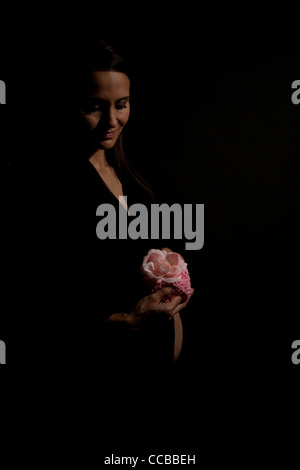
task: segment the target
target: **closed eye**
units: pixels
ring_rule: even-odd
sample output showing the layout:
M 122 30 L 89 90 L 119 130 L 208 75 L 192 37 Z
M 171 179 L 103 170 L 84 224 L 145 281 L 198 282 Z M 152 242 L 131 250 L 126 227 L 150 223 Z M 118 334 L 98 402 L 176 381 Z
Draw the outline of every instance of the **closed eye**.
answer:
M 97 112 L 104 112 L 108 110 L 109 104 L 109 103 L 104 100 L 102 100 L 98 98 L 92 98 L 83 104 L 82 109 L 86 114 L 91 114 Z M 123 109 L 128 107 L 129 101 L 129 96 L 120 99 L 115 102 L 115 108 L 118 110 Z
M 122 98 L 116 102 L 116 109 L 123 109 L 129 107 L 127 106 L 129 102 L 129 96 L 127 97 Z
M 98 99 L 91 99 L 86 101 L 85 101 L 82 106 L 82 111 L 83 111 L 88 114 L 99 111 L 104 111 L 105 105 L 106 104 Z

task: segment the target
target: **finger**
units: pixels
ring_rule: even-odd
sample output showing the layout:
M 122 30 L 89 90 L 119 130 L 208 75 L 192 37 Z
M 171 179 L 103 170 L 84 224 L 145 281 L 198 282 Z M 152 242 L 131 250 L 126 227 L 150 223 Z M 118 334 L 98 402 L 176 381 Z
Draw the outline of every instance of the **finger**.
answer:
M 185 308 L 190 299 L 188 299 L 183 303 L 181 303 L 176 307 L 175 308 L 171 313 L 171 316 L 173 316 L 177 314 L 179 312 L 184 308 Z
M 164 303 L 160 303 L 156 305 L 156 310 L 170 314 L 182 301 L 182 297 L 180 296 L 175 296 L 169 301 Z
M 163 299 L 166 295 L 169 295 L 173 293 L 174 289 L 171 287 L 164 287 L 155 292 L 156 293 L 151 294 L 151 298 L 155 301 L 159 301 Z
M 175 308 L 171 315 L 173 316 L 181 310 L 186 307 L 186 306 L 190 300 L 194 292 L 194 290 L 192 287 L 192 292 L 190 296 L 189 296 L 185 302 L 181 303 L 176 307 Z

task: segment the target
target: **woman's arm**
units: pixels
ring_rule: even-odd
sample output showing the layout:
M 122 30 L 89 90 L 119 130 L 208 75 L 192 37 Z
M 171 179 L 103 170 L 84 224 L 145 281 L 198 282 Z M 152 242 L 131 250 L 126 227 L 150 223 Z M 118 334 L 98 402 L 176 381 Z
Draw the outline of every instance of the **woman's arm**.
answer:
M 149 316 L 149 314 L 163 315 L 167 315 L 170 319 L 187 305 L 189 299 L 183 303 L 181 296 L 175 296 L 168 302 L 161 302 L 164 297 L 172 293 L 173 289 L 172 287 L 165 287 L 141 299 L 130 313 L 117 313 L 113 314 L 106 320 L 106 324 L 122 326 L 128 327 L 130 329 L 139 329 Z

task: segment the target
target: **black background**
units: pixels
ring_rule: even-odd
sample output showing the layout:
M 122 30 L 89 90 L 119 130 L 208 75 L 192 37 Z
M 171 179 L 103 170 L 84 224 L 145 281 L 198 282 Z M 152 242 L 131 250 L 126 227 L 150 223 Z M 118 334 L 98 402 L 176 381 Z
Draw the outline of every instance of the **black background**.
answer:
M 184 354 L 174 384 L 183 395 L 181 413 L 184 418 L 176 443 L 192 442 L 199 449 L 198 431 L 206 430 L 207 442 L 215 439 L 214 416 L 218 417 L 216 428 L 223 439 L 234 411 L 236 429 L 242 429 L 249 421 L 261 437 L 265 426 L 275 424 L 289 402 L 293 403 L 300 368 L 291 363 L 291 342 L 299 337 L 298 271 L 299 267 L 299 140 L 300 108 L 291 103 L 291 83 L 299 77 L 298 28 L 297 12 L 284 10 L 260 11 L 195 7 L 185 4 L 164 9 L 154 4 L 108 9 L 99 4 L 96 8 L 82 6 L 66 15 L 48 8 L 25 13 L 28 21 L 20 21 L 21 11 L 10 30 L 2 34 L 1 46 L 2 54 L 0 79 L 5 80 L 7 88 L 7 106 L 1 106 L 1 173 L 5 175 L 8 157 L 5 149 L 10 148 L 9 137 L 16 134 L 30 105 L 35 87 L 40 85 L 44 77 L 58 69 L 65 45 L 89 34 L 101 36 L 115 44 L 132 63 L 134 70 L 132 85 L 132 113 L 125 140 L 127 154 L 136 166 L 151 182 L 158 196 L 167 202 L 205 203 L 205 245 L 199 252 L 186 251 L 184 255 L 188 263 L 195 292 L 188 311 Z M 0 339 L 7 341 L 8 357 L 15 330 L 3 331 L 7 322 L 0 323 Z M 211 407 L 211 420 L 202 421 L 204 411 Z M 10 305 L 3 305 L 3 316 L 10 316 Z M 254 443 L 257 450 L 263 440 Z

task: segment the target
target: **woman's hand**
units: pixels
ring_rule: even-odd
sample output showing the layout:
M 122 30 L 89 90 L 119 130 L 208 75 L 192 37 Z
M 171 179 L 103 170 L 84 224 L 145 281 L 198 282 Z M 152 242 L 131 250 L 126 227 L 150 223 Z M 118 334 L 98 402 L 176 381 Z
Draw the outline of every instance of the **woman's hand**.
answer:
M 139 300 L 132 312 L 128 313 L 120 313 L 112 314 L 106 321 L 106 323 L 111 324 L 127 325 L 129 327 L 133 329 L 138 329 L 148 318 L 157 315 L 157 317 L 167 317 L 171 320 L 173 316 L 185 308 L 191 297 L 189 297 L 184 303 L 181 296 L 174 296 L 169 302 L 162 302 L 162 299 L 167 295 L 171 295 L 174 289 L 171 287 L 164 287 L 159 290 Z M 168 248 L 161 248 L 171 253 L 173 251 Z M 194 293 L 194 289 L 192 289 L 192 293 Z M 182 259 L 184 258 L 180 255 Z
M 127 321 L 129 326 L 134 327 L 138 327 L 148 318 L 150 314 L 155 315 L 161 315 L 166 316 L 170 319 L 187 305 L 189 299 L 182 304 L 182 296 L 174 296 L 170 301 L 166 302 L 162 302 L 162 300 L 166 295 L 170 295 L 173 291 L 173 287 L 163 287 L 163 288 L 154 293 L 147 296 L 142 299 L 137 303 L 135 308 L 132 312 L 127 315 Z

